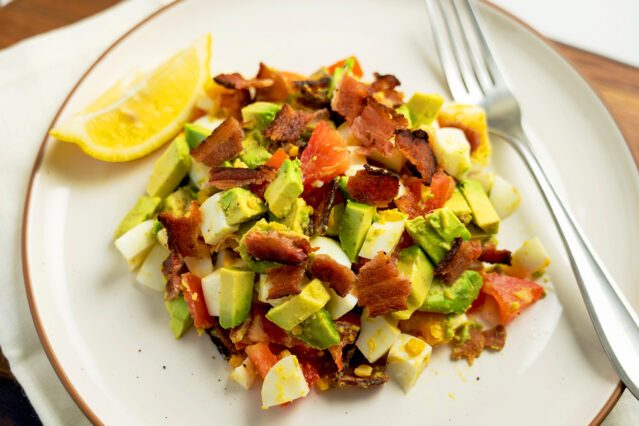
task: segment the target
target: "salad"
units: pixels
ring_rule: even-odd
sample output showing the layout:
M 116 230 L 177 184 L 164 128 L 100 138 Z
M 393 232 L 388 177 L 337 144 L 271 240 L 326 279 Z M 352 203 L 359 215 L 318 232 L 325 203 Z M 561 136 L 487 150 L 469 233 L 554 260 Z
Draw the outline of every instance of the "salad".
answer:
M 453 359 L 466 359 L 471 365 L 485 350 L 500 351 L 506 343 L 506 325 L 544 295 L 544 287 L 537 283 L 550 261 L 538 238 L 528 240 L 514 252 L 496 247 L 500 222 L 514 211 L 521 200 L 515 187 L 488 167 L 491 150 L 484 110 L 473 105 L 445 104 L 441 95 L 416 93 L 405 102 L 396 76 L 375 73 L 372 83 L 364 81 L 361 66 L 353 56 L 306 76 L 276 70 L 261 63 L 256 78 L 247 79 L 238 73 L 217 75 L 209 84 L 193 121 L 187 123 L 156 162 L 146 190 L 115 231 L 115 244 L 133 270 L 138 268 L 137 282 L 164 293 L 168 324 L 176 340 L 193 328 L 200 335 L 207 334 L 230 365 L 230 378 L 248 390 L 261 378 L 262 407 L 284 406 L 308 394 L 313 386 L 322 391 L 338 386 L 367 388 L 385 384 L 391 379 L 408 393 L 428 363 L 433 350 L 449 346 Z

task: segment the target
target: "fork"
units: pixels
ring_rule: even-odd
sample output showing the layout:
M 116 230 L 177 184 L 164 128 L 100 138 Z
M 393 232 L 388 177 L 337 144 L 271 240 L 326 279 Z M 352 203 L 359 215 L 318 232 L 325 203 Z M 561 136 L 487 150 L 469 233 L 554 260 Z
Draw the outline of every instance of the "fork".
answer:
M 469 0 L 425 0 L 433 34 L 445 76 L 455 101 L 477 105 L 485 109 L 490 132 L 496 134 L 508 142 L 522 158 L 535 180 L 551 213 L 569 259 L 587 309 L 600 341 L 612 365 L 623 382 L 635 397 L 639 399 L 639 318 L 591 247 L 572 215 L 559 197 L 535 154 L 533 145 L 526 136 L 522 126 L 519 104 L 509 89 L 493 57 L 474 8 Z

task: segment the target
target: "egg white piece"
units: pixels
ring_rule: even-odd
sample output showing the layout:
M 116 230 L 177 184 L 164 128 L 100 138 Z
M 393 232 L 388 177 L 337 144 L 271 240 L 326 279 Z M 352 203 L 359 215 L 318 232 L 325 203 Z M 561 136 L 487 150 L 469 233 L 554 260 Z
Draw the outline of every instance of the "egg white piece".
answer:
M 161 228 L 158 232 L 156 236 L 157 242 L 162 246 L 168 250 L 168 234 L 165 228 Z
M 371 259 L 380 251 L 390 254 L 393 252 L 399 241 L 404 230 L 406 219 L 396 221 L 387 221 L 373 222 L 367 233 L 365 240 L 359 252 L 359 256 L 364 258 Z
M 510 182 L 498 175 L 494 176 L 494 182 L 490 191 L 489 199 L 498 215 L 501 220 L 511 215 L 518 207 L 521 201 L 521 197 L 518 191 Z
M 391 347 L 401 333 L 400 330 L 383 316 L 379 316 L 372 318 L 368 316 L 368 308 L 365 308 L 361 318 L 361 331 L 355 344 L 369 362 L 373 363 L 383 356 Z
M 190 179 L 193 183 L 199 189 L 203 189 L 209 181 L 209 173 L 212 168 L 206 165 L 206 164 L 195 161 L 192 161 L 188 174 L 189 174 Z
M 115 242 L 116 247 L 127 261 L 131 271 L 140 266 L 149 252 L 156 242 L 155 236 L 153 233 L 154 220 L 150 219 L 137 225 L 118 238 Z
M 323 254 L 327 255 L 337 262 L 345 266 L 350 269 L 352 265 L 348 257 L 341 247 L 339 243 L 331 238 L 320 236 L 316 236 L 310 240 L 310 244 L 312 248 L 316 248 L 319 249 L 313 252 L 316 254 Z
M 210 256 L 202 258 L 198 258 L 188 256 L 183 258 L 186 265 L 190 272 L 202 278 L 213 272 L 213 265 L 212 260 Z
M 416 337 L 403 333 L 396 339 L 389 352 L 385 373 L 399 384 L 406 393 L 413 388 L 417 380 L 424 369 L 429 362 L 432 349 L 426 342 Z
M 212 131 L 216 129 L 224 120 L 217 118 L 215 118 L 210 115 L 207 114 L 193 121 L 193 124 L 199 125 Z
M 298 360 L 295 355 L 289 355 L 278 361 L 268 372 L 264 380 L 261 391 L 263 408 L 267 408 L 273 406 L 282 404 L 306 396 L 310 390 L 304 376 Z
M 200 210 L 202 217 L 201 231 L 206 243 L 215 246 L 227 235 L 238 230 L 238 225 L 229 225 L 221 207 L 219 201 L 223 193 L 221 192 L 215 194 L 210 197 L 200 206 Z
M 550 259 L 540 240 L 536 237 L 524 242 L 520 248 L 513 253 L 511 262 L 511 266 L 507 268 L 507 274 L 521 278 L 528 278 L 533 274 L 542 270 L 549 266 L 550 262 Z
M 329 288 L 330 299 L 325 306 L 324 309 L 326 309 L 334 320 L 339 318 L 353 309 L 357 303 L 358 300 L 357 297 L 350 293 L 343 297 L 339 296 L 332 288 Z
M 216 270 L 205 276 L 201 281 L 204 299 L 209 315 L 219 317 L 220 313 L 220 302 L 221 280 L 219 270 Z
M 250 359 L 246 358 L 241 365 L 233 369 L 230 375 L 231 379 L 247 390 L 251 387 L 255 380 L 257 375 L 256 367 Z
M 456 128 L 445 127 L 438 129 L 434 132 L 435 136 L 432 140 L 433 152 L 439 165 L 450 175 L 458 179 L 462 179 L 466 177 L 471 167 L 470 154 L 470 145 L 463 131 Z
M 136 277 L 136 281 L 141 284 L 152 289 L 160 292 L 165 289 L 165 278 L 162 272 L 162 263 L 169 256 L 170 251 L 159 244 L 156 244 L 146 257 Z

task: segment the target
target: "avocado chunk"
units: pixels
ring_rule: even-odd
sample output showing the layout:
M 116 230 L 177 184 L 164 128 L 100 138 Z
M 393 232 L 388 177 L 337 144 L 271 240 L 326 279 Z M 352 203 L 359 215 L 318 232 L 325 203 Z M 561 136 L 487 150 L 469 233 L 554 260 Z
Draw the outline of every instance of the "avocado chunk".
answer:
M 434 264 L 439 263 L 443 258 L 451 246 L 444 240 L 424 217 L 420 216 L 406 222 L 405 229 L 417 244 L 423 249 Z
M 322 308 L 305 320 L 301 322 L 298 326 L 293 328 L 289 335 L 306 343 L 310 346 L 319 350 L 323 350 L 340 343 L 340 335 L 336 328 L 331 316 L 326 310 Z
M 177 136 L 162 155 L 158 159 L 155 163 L 151 177 L 147 187 L 147 193 L 152 197 L 157 197 L 164 198 L 173 191 L 188 172 L 190 167 L 191 161 L 190 150 L 184 136 Z
M 411 286 L 411 292 L 408 297 L 407 302 L 407 309 L 402 311 L 393 312 L 391 316 L 401 320 L 408 319 L 414 311 L 421 307 L 429 291 L 434 275 L 434 268 L 422 250 L 417 246 L 411 246 L 401 251 L 399 257 L 397 268 L 400 274 L 409 279 Z
M 119 224 L 114 233 L 114 239 L 117 239 L 135 226 L 151 218 L 157 211 L 162 201 L 160 197 L 149 197 L 144 195 L 139 198 L 134 206 L 126 215 Z
M 459 237 L 466 241 L 470 239 L 471 235 L 467 228 L 460 221 L 454 213 L 449 209 L 445 207 L 435 210 L 426 216 L 426 218 L 435 231 L 442 237 L 445 242 L 452 245 L 455 239 Z
M 339 236 L 340 231 L 344 213 L 345 209 L 345 203 L 340 203 L 332 207 L 329 217 L 328 222 L 328 226 L 325 234 L 328 236 Z
M 461 191 L 469 205 L 472 211 L 473 217 L 472 221 L 479 227 L 486 232 L 492 234 L 497 233 L 499 229 L 500 219 L 482 186 L 479 182 L 469 179 L 461 180 Z
M 260 144 L 261 136 L 258 131 L 252 131 L 242 142 L 243 150 L 239 155 L 242 161 L 250 168 L 255 168 L 259 165 L 263 164 L 270 159 L 271 155 L 267 149 Z
M 471 221 L 472 217 L 472 212 L 466 200 L 460 190 L 456 187 L 450 199 L 446 202 L 444 206 L 452 211 L 462 223 L 467 224 Z
M 178 297 L 168 301 L 165 301 L 165 306 L 170 316 L 170 327 L 176 339 L 178 339 L 192 326 L 193 322 L 192 318 L 188 310 L 187 304 L 182 295 L 179 295 Z
M 357 260 L 358 254 L 363 244 L 376 212 L 376 207 L 348 200 L 346 205 L 343 216 L 339 238 L 343 249 L 352 263 Z
M 212 130 L 198 124 L 192 123 L 185 123 L 184 126 L 184 133 L 185 139 L 188 145 L 191 150 L 195 148 L 211 134 Z
M 281 222 L 290 229 L 295 232 L 306 234 L 310 223 L 310 219 L 313 213 L 313 208 L 307 205 L 305 201 L 301 198 L 297 198 L 294 203 L 292 208 L 289 213 Z
M 253 271 L 260 274 L 265 273 L 267 269 L 280 267 L 282 265 L 276 262 L 268 261 L 261 261 L 254 258 L 249 254 L 248 254 L 246 246 L 244 243 L 244 236 L 249 233 L 254 231 L 259 232 L 277 231 L 285 234 L 292 232 L 284 225 L 277 222 L 268 222 L 263 218 L 254 223 L 248 222 L 242 225 L 238 231 L 238 232 L 241 237 L 239 245 L 239 253 L 242 258 Z
M 410 108 L 405 104 L 404 104 L 394 109 L 396 112 L 403 115 L 407 120 L 408 122 L 407 128 L 413 128 L 413 126 L 410 112 Z
M 412 127 L 416 128 L 425 125 L 427 126 L 431 124 L 436 117 L 442 106 L 444 101 L 443 97 L 438 94 L 429 94 L 415 93 L 405 105 L 408 107 L 410 115 Z
M 248 129 L 255 129 L 261 132 L 273 121 L 281 106 L 270 102 L 255 102 L 248 105 L 241 109 L 242 121 L 247 124 L 244 127 Z
M 235 225 L 245 222 L 266 213 L 267 207 L 261 199 L 248 190 L 240 187 L 227 190 L 221 195 L 219 203 L 228 224 Z
M 483 284 L 483 280 L 480 274 L 473 270 L 467 270 L 450 286 L 445 285 L 439 278 L 434 278 L 424 302 L 419 309 L 420 311 L 447 314 L 453 313 L 457 314 L 464 313 L 470 306 L 477 297 Z
M 220 312 L 219 321 L 221 326 L 226 329 L 239 325 L 247 319 L 250 312 L 253 292 L 254 277 L 255 275 L 253 271 L 234 268 L 222 268 L 219 270 L 220 278 Z
M 279 305 L 270 309 L 266 314 L 266 318 L 280 327 L 285 330 L 290 331 L 297 325 L 317 312 L 327 303 L 330 298 L 329 293 L 320 280 L 314 279 L 303 288 L 300 294 L 294 296 L 290 299 Z
M 299 159 L 291 160 L 287 158 L 278 170 L 275 179 L 267 186 L 264 197 L 268 204 L 270 211 L 277 217 L 281 219 L 288 215 L 295 201 L 302 193 L 304 189 L 302 179 L 301 164 Z
M 182 216 L 186 214 L 189 210 L 191 202 L 195 199 L 195 195 L 192 190 L 188 187 L 181 187 L 166 197 L 163 204 L 163 212 L 170 212 L 177 216 Z

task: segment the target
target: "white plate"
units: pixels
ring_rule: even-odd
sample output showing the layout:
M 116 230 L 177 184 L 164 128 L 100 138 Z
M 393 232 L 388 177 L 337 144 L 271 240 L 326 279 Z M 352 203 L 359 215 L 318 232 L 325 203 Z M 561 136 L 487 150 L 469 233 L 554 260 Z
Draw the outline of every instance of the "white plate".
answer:
M 501 354 L 485 353 L 471 369 L 465 362 L 450 362 L 448 348 L 439 348 L 415 388 L 406 397 L 394 383 L 375 390 L 337 390 L 313 395 L 285 409 L 260 410 L 259 386 L 247 393 L 228 380 L 229 368 L 208 338 L 192 332 L 178 341 L 173 340 L 161 295 L 138 287 L 112 243 L 112 233 L 123 215 L 143 192 L 156 154 L 127 164 L 109 164 L 88 158 L 74 146 L 48 140 L 36 168 L 25 215 L 24 263 L 27 286 L 36 323 L 52 361 L 72 395 L 91 419 L 111 424 L 349 424 L 366 420 L 372 424 L 526 424 L 584 424 L 596 418 L 619 384 L 597 340 L 549 216 L 521 162 L 509 148 L 495 139 L 494 167 L 518 186 L 525 198 L 518 214 L 504 222 L 500 242 L 513 250 L 525 239 L 538 234 L 554 259 L 549 274 L 556 288 L 508 327 L 508 342 Z M 397 75 L 409 95 L 416 90 L 446 93 L 422 0 L 392 3 L 385 0 L 259 1 L 223 1 L 185 0 L 165 9 L 132 31 L 102 57 L 70 96 L 55 121 L 80 110 L 125 71 L 186 45 L 206 31 L 214 36 L 212 72 L 239 71 L 252 76 L 260 60 L 278 68 L 307 73 L 322 65 L 355 53 L 370 76 L 374 70 Z M 639 299 L 633 255 L 639 252 L 639 223 L 639 188 L 635 166 L 618 128 L 591 89 L 565 61 L 531 30 L 492 7 L 479 5 L 505 73 L 522 106 L 527 123 L 560 190 L 605 263 L 636 309 Z

